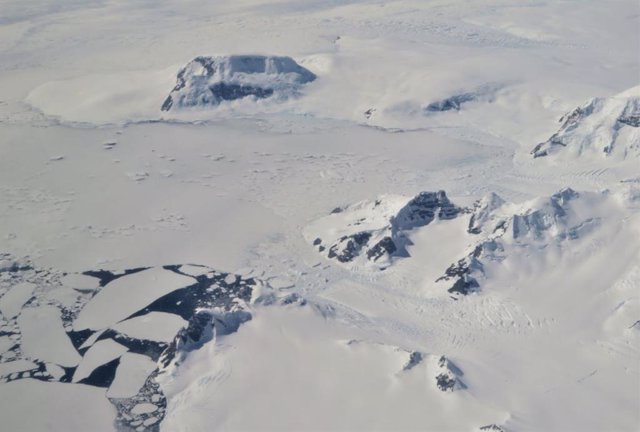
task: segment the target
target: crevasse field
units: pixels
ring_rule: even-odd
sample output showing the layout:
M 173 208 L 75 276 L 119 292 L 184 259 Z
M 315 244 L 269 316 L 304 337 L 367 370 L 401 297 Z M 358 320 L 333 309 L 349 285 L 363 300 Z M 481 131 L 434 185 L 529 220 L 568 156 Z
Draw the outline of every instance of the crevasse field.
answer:
M 616 432 L 640 430 L 640 4 L 635 0 L 395 0 L 228 0 L 0 0 L 0 431 L 295 431 Z

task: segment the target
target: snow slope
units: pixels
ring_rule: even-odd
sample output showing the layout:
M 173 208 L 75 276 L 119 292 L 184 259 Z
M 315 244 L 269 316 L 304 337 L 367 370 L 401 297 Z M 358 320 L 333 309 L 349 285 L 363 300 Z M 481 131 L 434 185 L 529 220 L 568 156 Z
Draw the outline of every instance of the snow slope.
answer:
M 640 101 L 640 85 L 610 98 L 595 98 L 571 112 L 566 114 L 560 119 L 561 129 L 545 142 L 536 146 L 532 152 L 533 156 L 537 158 L 551 155 L 566 162 L 576 158 L 599 158 L 606 157 L 617 161 L 632 160 L 640 158 Z M 553 155 L 560 153 L 557 157 Z

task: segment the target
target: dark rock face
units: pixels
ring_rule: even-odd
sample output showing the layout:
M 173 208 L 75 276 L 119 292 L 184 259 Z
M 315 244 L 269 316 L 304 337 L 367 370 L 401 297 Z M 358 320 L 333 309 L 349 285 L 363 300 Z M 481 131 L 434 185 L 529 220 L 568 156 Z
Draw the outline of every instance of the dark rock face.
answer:
M 243 98 L 249 96 L 254 96 L 257 98 L 262 99 L 267 98 L 273 95 L 274 90 L 270 88 L 263 88 L 255 86 L 238 84 L 217 83 L 210 87 L 210 90 L 213 95 L 225 101 L 229 101 Z
M 634 104 L 628 104 L 622 114 L 618 117 L 617 121 L 625 125 L 637 128 L 640 127 L 640 103 L 636 103 Z
M 424 109 L 427 114 L 432 113 L 436 113 L 450 111 L 458 111 L 462 109 L 464 105 L 473 102 L 492 102 L 495 98 L 496 93 L 504 86 L 498 83 L 488 83 L 468 91 L 464 91 L 450 96 L 446 98 L 429 103 Z
M 212 314 L 207 311 L 196 312 L 189 320 L 187 327 L 181 329 L 169 347 L 164 351 L 160 360 L 160 364 L 164 367 L 168 367 L 173 361 L 177 359 L 181 352 L 190 351 L 198 348 L 212 339 L 213 335 L 214 319 Z
M 386 255 L 390 256 L 394 254 L 397 250 L 396 245 L 390 236 L 386 236 L 367 251 L 367 257 L 369 260 L 376 261 L 382 257 Z
M 437 376 L 436 379 L 437 384 L 438 388 L 442 391 L 453 391 L 454 388 L 456 383 L 455 379 L 450 377 L 449 375 L 443 373 Z
M 407 371 L 412 369 L 418 365 L 423 361 L 424 357 L 424 355 L 420 352 L 414 351 L 410 353 L 409 360 L 405 366 L 403 367 L 403 371 Z
M 453 294 L 467 295 L 473 292 L 479 290 L 480 286 L 477 280 L 472 277 L 468 276 L 463 276 L 455 281 L 454 285 L 446 291 Z
M 396 211 L 397 203 L 392 205 L 393 212 L 389 215 L 389 207 L 383 198 L 370 203 L 363 215 L 361 206 L 356 211 L 358 215 L 353 217 L 350 222 L 340 222 L 348 229 L 367 225 L 371 228 L 344 235 L 335 240 L 327 242 L 318 236 L 312 242 L 319 252 L 324 252 L 328 247 L 327 258 L 336 260 L 342 263 L 352 262 L 360 257 L 365 257 L 367 261 L 374 263 L 382 270 L 386 267 L 392 257 L 409 257 L 406 247 L 411 243 L 406 234 L 413 229 L 430 224 L 437 219 L 442 220 L 450 220 L 469 210 L 457 206 L 450 201 L 443 190 L 435 192 L 421 192 Z M 345 220 L 349 221 L 350 207 L 333 210 L 331 214 L 347 215 Z M 371 220 L 375 221 L 372 226 Z
M 316 76 L 308 70 L 299 65 L 292 59 L 288 57 L 273 57 L 257 56 L 197 57 L 178 72 L 176 85 L 162 105 L 161 110 L 168 111 L 177 107 L 216 106 L 223 102 L 252 97 L 256 99 L 265 99 L 277 95 L 285 97 L 295 96 L 302 85 L 315 80 Z
M 364 246 L 367 244 L 371 236 L 371 233 L 365 232 L 361 232 L 348 236 L 344 236 L 339 239 L 337 243 L 330 248 L 328 254 L 328 258 L 334 258 L 343 263 L 349 262 L 359 255 Z
M 437 279 L 436 282 L 454 280 L 453 284 L 447 291 L 452 294 L 467 295 L 478 290 L 480 286 L 477 280 L 472 276 L 472 272 L 476 270 L 482 271 L 482 264 L 478 259 L 481 255 L 483 250 L 482 245 L 478 245 L 470 255 L 453 264 L 445 271 L 445 275 Z
M 452 96 L 451 97 L 428 104 L 424 109 L 428 112 L 441 112 L 453 110 L 459 111 L 461 107 L 465 103 L 473 101 L 477 99 L 477 95 L 473 93 L 469 92 L 470 93 L 464 93 Z
M 437 192 L 421 192 L 402 208 L 392 222 L 396 227 L 396 229 L 410 229 L 426 225 L 432 222 L 437 214 L 439 219 L 453 219 L 462 212 L 462 209 L 450 202 L 445 192 L 441 190 Z
M 235 332 L 241 324 L 252 318 L 251 314 L 242 306 L 249 303 L 254 289 L 260 282 L 256 280 L 219 272 L 203 267 L 207 271 L 199 276 L 192 276 L 182 271 L 182 265 L 163 266 L 165 270 L 192 278 L 193 283 L 162 296 L 125 319 L 143 316 L 151 312 L 163 312 L 178 315 L 188 321 L 188 325 L 180 330 L 172 342 L 160 342 L 130 337 L 110 328 L 103 329 L 93 342 L 88 343 L 96 331 L 89 330 L 73 331 L 73 323 L 82 309 L 102 289 L 109 289 L 109 282 L 148 269 L 138 268 L 116 273 L 104 270 L 83 272 L 84 275 L 99 279 L 99 289 L 89 291 L 78 290 L 78 301 L 71 307 L 46 300 L 45 292 L 39 290 L 62 286 L 61 278 L 66 274 L 44 269 L 34 269 L 30 263 L 5 266 L 12 276 L 0 279 L 0 296 L 7 292 L 5 287 L 24 282 L 29 282 L 37 285 L 32 302 L 27 302 L 22 308 L 36 307 L 42 304 L 52 304 L 60 309 L 61 321 L 73 346 L 81 357 L 85 355 L 94 342 L 110 339 L 127 348 L 127 352 L 146 356 L 153 361 L 158 363 L 158 367 L 148 377 L 136 396 L 120 399 L 110 398 L 110 402 L 117 408 L 116 427 L 122 431 L 158 431 L 166 409 L 166 399 L 156 379 L 165 367 L 184 358 L 191 351 L 198 348 L 211 339 L 213 334 L 223 335 Z M 26 357 L 21 348 L 21 333 L 15 318 L 8 321 L 0 315 L 0 335 L 9 337 L 16 342 L 10 349 L 0 354 L 0 363 L 23 359 L 31 362 L 35 365 L 29 369 L 0 377 L 0 383 L 21 379 L 37 379 L 43 381 L 55 381 L 77 385 L 71 382 L 76 368 L 57 365 Z M 117 374 L 121 359 L 119 357 L 97 367 L 78 383 L 109 389 Z M 151 413 L 135 414 L 130 411 L 140 403 L 155 405 L 155 410 Z
M 198 349 L 213 338 L 215 332 L 219 335 L 231 334 L 237 331 L 241 324 L 251 319 L 251 314 L 247 312 L 239 310 L 231 313 L 218 315 L 210 311 L 197 311 L 189 321 L 187 326 L 180 331 L 172 342 L 161 355 L 160 364 L 165 368 L 175 361 L 179 363 L 189 352 Z
M 464 375 L 462 371 L 448 359 L 442 355 L 438 361 L 438 366 L 441 372 L 435 377 L 437 388 L 444 392 L 452 392 L 458 389 L 465 389 L 466 385 L 459 378 Z
M 640 127 L 640 115 L 628 115 L 630 116 L 625 116 L 618 118 L 618 122 L 634 127 Z
M 488 432 L 505 432 L 505 429 L 502 427 L 498 425 L 494 424 L 489 424 L 491 425 L 486 425 L 479 428 L 481 430 L 479 431 Z
M 282 298 L 281 300 L 280 298 L 279 304 L 286 306 L 287 305 L 292 305 L 305 306 L 307 303 L 305 299 L 299 295 L 295 293 L 290 293 Z

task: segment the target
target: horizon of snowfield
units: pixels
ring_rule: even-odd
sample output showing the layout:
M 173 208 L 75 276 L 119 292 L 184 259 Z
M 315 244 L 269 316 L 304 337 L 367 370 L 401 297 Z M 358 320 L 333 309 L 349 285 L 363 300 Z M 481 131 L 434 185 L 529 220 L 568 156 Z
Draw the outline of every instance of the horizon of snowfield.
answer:
M 640 3 L 631 0 L 339 1 L 244 0 L 234 1 L 0 0 L 0 431 L 494 431 L 636 431 L 640 429 Z

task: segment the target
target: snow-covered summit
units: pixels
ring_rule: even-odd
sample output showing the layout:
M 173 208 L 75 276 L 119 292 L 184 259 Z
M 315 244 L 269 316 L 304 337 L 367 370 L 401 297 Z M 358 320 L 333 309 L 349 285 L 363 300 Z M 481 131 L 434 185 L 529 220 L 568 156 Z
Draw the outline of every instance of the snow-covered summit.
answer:
M 502 202 L 501 206 L 497 206 L 486 212 L 487 207 L 479 207 L 472 217 L 477 232 L 494 233 L 501 232 L 500 236 L 507 236 L 513 241 L 522 241 L 526 239 L 537 240 L 544 238 L 550 234 L 556 236 L 566 236 L 578 235 L 573 230 L 587 218 L 597 218 L 599 202 L 607 195 L 596 193 L 581 194 L 569 188 L 565 188 L 549 197 L 542 197 L 517 205 L 505 205 L 498 195 L 492 194 L 494 198 L 493 202 Z
M 264 56 L 257 55 L 235 55 L 231 56 L 196 57 L 179 71 L 177 75 L 177 83 L 162 105 L 162 110 L 167 111 L 179 107 L 215 106 L 225 101 L 230 101 L 250 97 L 257 99 L 262 99 L 274 97 L 283 98 L 294 96 L 302 85 L 315 80 L 316 76 L 312 72 L 297 64 L 291 57 Z
M 352 263 L 384 269 L 390 265 L 392 257 L 408 257 L 406 246 L 411 243 L 405 234 L 417 227 L 428 225 L 434 221 L 453 219 L 466 210 L 453 204 L 443 190 L 435 192 L 421 192 L 412 198 L 400 196 L 384 195 L 373 201 L 365 201 L 340 209 L 335 209 L 332 214 L 312 224 L 306 231 L 306 236 L 327 258 L 336 260 L 343 264 Z
M 633 198 L 633 194 L 604 191 L 600 192 L 578 192 L 569 188 L 565 188 L 548 197 L 541 197 L 519 204 L 506 203 L 495 194 L 491 194 L 478 202 L 471 217 L 468 232 L 479 237 L 463 258 L 452 264 L 437 281 L 454 281 L 448 290 L 452 293 L 465 295 L 480 288 L 479 280 L 485 277 L 485 266 L 494 264 L 505 269 L 521 267 L 515 263 L 522 261 L 531 263 L 536 260 L 545 261 L 551 257 L 557 257 L 574 242 L 579 242 L 588 238 L 606 236 L 606 229 L 623 217 Z
M 640 157 L 640 85 L 609 98 L 594 98 L 583 105 L 564 115 L 559 121 L 562 125 L 559 130 L 546 141 L 537 145 L 530 153 L 536 158 L 553 155 L 564 159 L 570 159 L 578 157 L 588 157 L 595 158 L 608 157 L 618 160 Z

